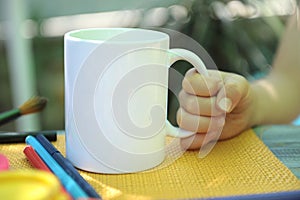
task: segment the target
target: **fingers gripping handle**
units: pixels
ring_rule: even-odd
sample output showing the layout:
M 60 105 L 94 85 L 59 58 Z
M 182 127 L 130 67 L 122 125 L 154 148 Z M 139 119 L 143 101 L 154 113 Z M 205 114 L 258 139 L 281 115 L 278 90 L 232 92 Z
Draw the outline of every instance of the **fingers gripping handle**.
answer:
M 175 62 L 180 60 L 184 60 L 188 62 L 193 65 L 193 66 L 198 72 L 199 73 L 205 75 L 203 76 L 208 76 L 208 72 L 205 65 L 199 56 L 198 56 L 194 53 L 188 50 L 184 49 L 174 48 L 176 49 L 171 49 L 169 50 L 170 58 L 170 66 L 175 63 Z
M 195 132 L 185 130 L 174 126 L 167 120 L 166 123 L 166 131 L 167 135 L 174 137 L 183 138 L 191 136 L 195 134 Z
M 208 72 L 202 60 L 194 53 L 188 50 L 182 49 L 170 49 L 169 52 L 170 57 L 170 61 L 169 65 L 171 66 L 173 64 L 177 61 L 182 60 L 184 60 L 188 62 L 193 65 L 193 66 L 198 72 L 198 73 L 208 76 Z M 175 137 L 183 138 L 188 137 L 195 134 L 195 132 L 188 131 L 180 128 L 175 127 L 168 121 L 166 121 L 166 131 L 168 135 Z

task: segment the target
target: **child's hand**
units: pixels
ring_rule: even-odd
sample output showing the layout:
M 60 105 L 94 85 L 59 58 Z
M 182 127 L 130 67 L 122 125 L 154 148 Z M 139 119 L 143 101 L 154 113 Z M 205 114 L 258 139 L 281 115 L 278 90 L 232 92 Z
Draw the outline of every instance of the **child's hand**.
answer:
M 299 88 L 300 82 L 299 76 L 300 72 L 300 58 L 299 54 L 300 48 L 300 30 L 299 9 L 295 13 L 290 19 L 286 30 L 283 35 L 272 66 L 272 70 L 266 77 L 251 84 L 241 76 L 231 73 L 220 72 L 215 70 L 209 70 L 210 77 L 206 77 L 202 76 L 193 69 L 187 72 L 185 79 L 183 81 L 183 89 L 179 95 L 179 99 L 181 107 L 178 111 L 177 118 L 178 123 L 181 128 L 197 132 L 197 134 L 188 138 L 182 139 L 182 144 L 183 148 L 196 149 L 206 144 L 202 141 L 208 141 L 231 138 L 237 135 L 246 129 L 255 125 L 268 124 L 279 124 L 291 122 L 300 114 L 300 92 Z M 219 134 L 222 129 L 220 137 Z
M 254 96 L 251 90 L 249 82 L 243 77 L 237 74 L 222 72 L 214 70 L 209 70 L 209 77 L 202 76 L 201 74 L 197 73 L 195 69 L 191 69 L 186 74 L 182 83 L 183 89 L 180 93 L 179 96 L 180 107 L 177 113 L 177 121 L 180 127 L 184 129 L 197 132 L 197 134 L 188 138 L 182 139 L 181 143 L 184 148 L 193 149 L 200 148 L 203 144 L 205 136 L 209 138 L 208 142 L 214 140 L 227 139 L 236 136 L 244 130 L 251 127 L 253 124 L 252 116 L 254 112 Z M 222 132 L 219 138 L 218 137 L 221 130 Z

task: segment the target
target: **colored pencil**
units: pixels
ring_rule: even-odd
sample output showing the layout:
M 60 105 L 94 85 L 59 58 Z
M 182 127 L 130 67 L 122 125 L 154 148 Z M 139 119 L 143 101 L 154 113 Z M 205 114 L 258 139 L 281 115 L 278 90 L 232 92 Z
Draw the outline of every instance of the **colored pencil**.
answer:
M 74 199 L 83 198 L 88 198 L 88 196 L 76 182 L 64 171 L 61 167 L 50 155 L 44 148 L 36 139 L 35 137 L 31 136 L 27 136 L 25 140 L 28 145 L 31 145 L 34 149 L 47 165 L 51 170 L 58 178 L 61 182 L 64 187 L 68 192 Z
M 9 169 L 9 161 L 7 157 L 2 154 L 0 154 L 0 171 L 4 171 Z
M 32 165 L 34 167 L 37 169 L 52 173 L 50 169 L 48 167 L 36 152 L 32 147 L 32 146 L 27 145 L 24 149 L 23 152 L 26 156 L 29 161 Z M 62 187 L 61 188 L 62 192 L 69 198 L 67 199 L 71 199 L 71 197 L 69 193 Z
M 18 132 L 6 132 L 0 131 L 0 144 L 3 143 L 23 143 L 25 142 L 25 138 L 29 135 L 36 135 L 41 134 L 45 135 L 46 138 L 51 141 L 56 141 L 57 139 L 57 131 L 55 130 L 49 130 L 45 131 L 36 131 Z
M 74 167 L 72 163 L 67 159 L 50 143 L 44 135 L 37 135 L 36 138 L 39 142 L 56 161 L 65 171 L 68 174 L 75 180 L 78 184 L 89 196 L 90 197 L 101 199 L 100 195 L 96 192 L 93 188 L 78 172 Z
M 33 146 L 26 146 L 23 151 L 23 152 L 26 156 L 29 161 L 32 165 L 32 166 L 36 168 L 44 171 L 51 172 L 51 171 L 48 167 L 40 157 L 35 151 L 32 147 Z

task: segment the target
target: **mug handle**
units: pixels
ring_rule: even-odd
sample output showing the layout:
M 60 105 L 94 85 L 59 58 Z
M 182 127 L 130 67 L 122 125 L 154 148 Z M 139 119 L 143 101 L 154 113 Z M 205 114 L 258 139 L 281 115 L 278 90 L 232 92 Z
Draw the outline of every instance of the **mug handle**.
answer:
M 176 48 L 168 50 L 170 63 L 169 62 L 169 66 L 180 60 L 184 60 L 188 62 L 193 65 L 193 66 L 197 71 L 205 76 L 208 76 L 208 72 L 202 60 L 194 53 L 185 49 Z M 174 137 L 183 138 L 191 136 L 197 133 L 194 132 L 185 130 L 174 126 L 167 120 L 166 121 L 166 131 L 167 135 Z

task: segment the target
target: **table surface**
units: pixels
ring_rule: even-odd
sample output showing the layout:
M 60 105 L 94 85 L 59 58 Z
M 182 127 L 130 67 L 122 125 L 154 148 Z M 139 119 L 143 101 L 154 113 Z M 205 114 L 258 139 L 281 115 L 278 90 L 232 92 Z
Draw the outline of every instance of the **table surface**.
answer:
M 212 198 L 219 199 L 218 197 L 226 199 L 272 199 L 280 197 L 279 199 L 297 199 L 300 195 L 300 127 L 294 126 L 261 126 L 254 129 L 254 132 L 250 130 L 230 140 L 217 143 L 210 155 L 200 160 L 197 156 L 198 151 L 189 151 L 176 160 L 172 160 L 173 156 L 172 151 L 169 158 L 166 166 L 160 167 L 143 173 L 139 173 L 119 175 L 110 175 L 91 173 L 80 170 L 81 175 L 106 199 L 130 199 L 137 197 L 152 199 L 183 198 L 197 199 L 200 198 L 208 199 Z M 13 169 L 25 169 L 30 168 L 30 165 L 22 153 L 25 144 L 5 144 L 0 146 L 0 151 L 3 151 L 9 158 Z M 64 131 L 59 131 L 59 136 L 57 141 L 52 143 L 65 155 L 65 148 Z
M 272 152 L 286 167 L 288 167 L 297 178 L 300 179 L 300 126 L 290 125 L 267 125 L 265 126 L 259 126 L 253 129 L 256 134 Z M 60 131 L 61 134 L 64 134 L 64 131 Z
M 300 126 L 288 125 L 272 125 L 268 126 L 261 126 L 254 128 L 256 134 L 281 162 L 291 170 L 294 175 L 300 179 Z

